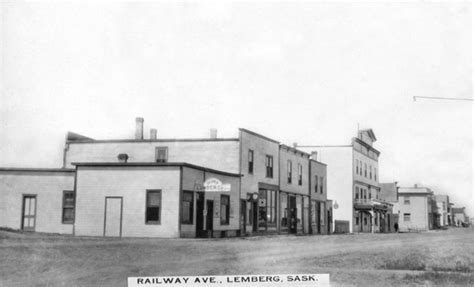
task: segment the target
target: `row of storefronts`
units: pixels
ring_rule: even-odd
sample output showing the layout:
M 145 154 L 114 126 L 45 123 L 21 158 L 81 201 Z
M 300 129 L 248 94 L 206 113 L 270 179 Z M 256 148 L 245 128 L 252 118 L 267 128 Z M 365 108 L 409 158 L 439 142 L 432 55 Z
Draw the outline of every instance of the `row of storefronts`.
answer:
M 63 168 L 56 169 L 0 168 L 0 193 L 0 227 L 30 231 L 69 234 L 80 236 L 141 237 L 220 237 L 243 236 L 263 234 L 330 234 L 332 229 L 332 204 L 327 200 L 326 165 L 316 160 L 314 156 L 248 130 L 240 129 L 238 138 L 217 138 L 214 130 L 209 139 L 143 139 L 143 119 L 137 119 L 136 139 L 127 140 L 96 140 L 76 134 L 70 133 L 65 144 Z

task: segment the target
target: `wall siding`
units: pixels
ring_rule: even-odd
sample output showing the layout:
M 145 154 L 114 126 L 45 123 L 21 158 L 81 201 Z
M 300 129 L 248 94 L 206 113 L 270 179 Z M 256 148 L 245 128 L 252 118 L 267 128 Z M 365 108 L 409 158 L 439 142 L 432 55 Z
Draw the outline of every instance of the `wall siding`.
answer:
M 92 143 L 70 143 L 66 155 L 66 167 L 73 167 L 71 163 L 76 162 L 118 162 L 117 156 L 122 153 L 129 154 L 128 162 L 155 162 L 155 151 L 156 147 L 168 147 L 168 162 L 183 162 L 203 166 L 214 169 L 234 173 L 238 173 L 239 159 L 239 143 L 236 139 L 235 141 L 211 141 L 189 142 L 172 141 L 168 142 L 122 142 Z
M 37 195 L 36 201 L 36 232 L 42 232 L 66 234 L 73 234 L 73 224 L 62 224 L 62 212 L 63 190 L 74 190 L 74 173 L 42 173 L 34 172 L 26 173 L 2 172 L 0 175 L 0 190 L 1 194 L 0 203 L 0 227 L 6 227 L 14 229 L 21 229 L 23 194 L 33 194 Z
M 180 206 L 179 201 L 180 179 L 180 167 L 170 167 L 157 169 L 152 167 L 107 167 L 103 168 L 85 167 L 79 167 L 77 174 L 77 194 L 75 235 L 103 236 L 104 226 L 105 196 L 123 196 L 122 237 L 179 237 L 179 218 Z M 162 201 L 161 224 L 145 224 L 146 190 L 157 189 L 162 191 L 161 197 Z

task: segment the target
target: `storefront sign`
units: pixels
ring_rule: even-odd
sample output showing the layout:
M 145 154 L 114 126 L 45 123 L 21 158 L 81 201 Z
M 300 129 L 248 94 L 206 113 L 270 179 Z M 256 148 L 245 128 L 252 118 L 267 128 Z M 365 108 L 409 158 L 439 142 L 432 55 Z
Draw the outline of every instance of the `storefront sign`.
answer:
M 229 184 L 223 184 L 219 179 L 215 178 L 210 178 L 205 181 L 204 184 L 200 185 L 201 184 L 195 184 L 195 189 L 196 191 L 215 192 L 230 192 L 231 190 L 231 185 Z

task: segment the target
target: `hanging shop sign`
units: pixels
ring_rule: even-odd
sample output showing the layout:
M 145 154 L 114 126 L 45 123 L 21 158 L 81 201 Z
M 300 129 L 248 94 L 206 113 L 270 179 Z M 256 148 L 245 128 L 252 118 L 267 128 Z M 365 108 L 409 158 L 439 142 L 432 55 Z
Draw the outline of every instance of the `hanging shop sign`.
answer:
M 195 187 L 196 191 L 213 192 L 230 192 L 231 190 L 231 185 L 222 183 L 219 179 L 215 178 L 208 178 L 202 185 L 200 184 L 196 184 Z

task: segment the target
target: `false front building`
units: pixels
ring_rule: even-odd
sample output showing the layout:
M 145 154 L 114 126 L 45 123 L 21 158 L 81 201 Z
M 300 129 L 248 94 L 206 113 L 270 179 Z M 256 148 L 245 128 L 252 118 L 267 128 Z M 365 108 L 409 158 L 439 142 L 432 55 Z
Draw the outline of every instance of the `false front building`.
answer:
M 372 146 L 376 139 L 375 135 L 371 129 L 359 131 L 357 137 L 353 138 L 351 145 L 325 146 L 318 146 L 314 147 L 317 151 L 321 160 L 327 164 L 327 184 L 329 192 L 329 196 L 333 201 L 333 221 L 335 233 L 360 232 L 386 232 L 390 231 L 391 222 L 392 204 L 386 201 L 382 198 L 379 185 L 378 171 L 378 163 L 380 152 Z

